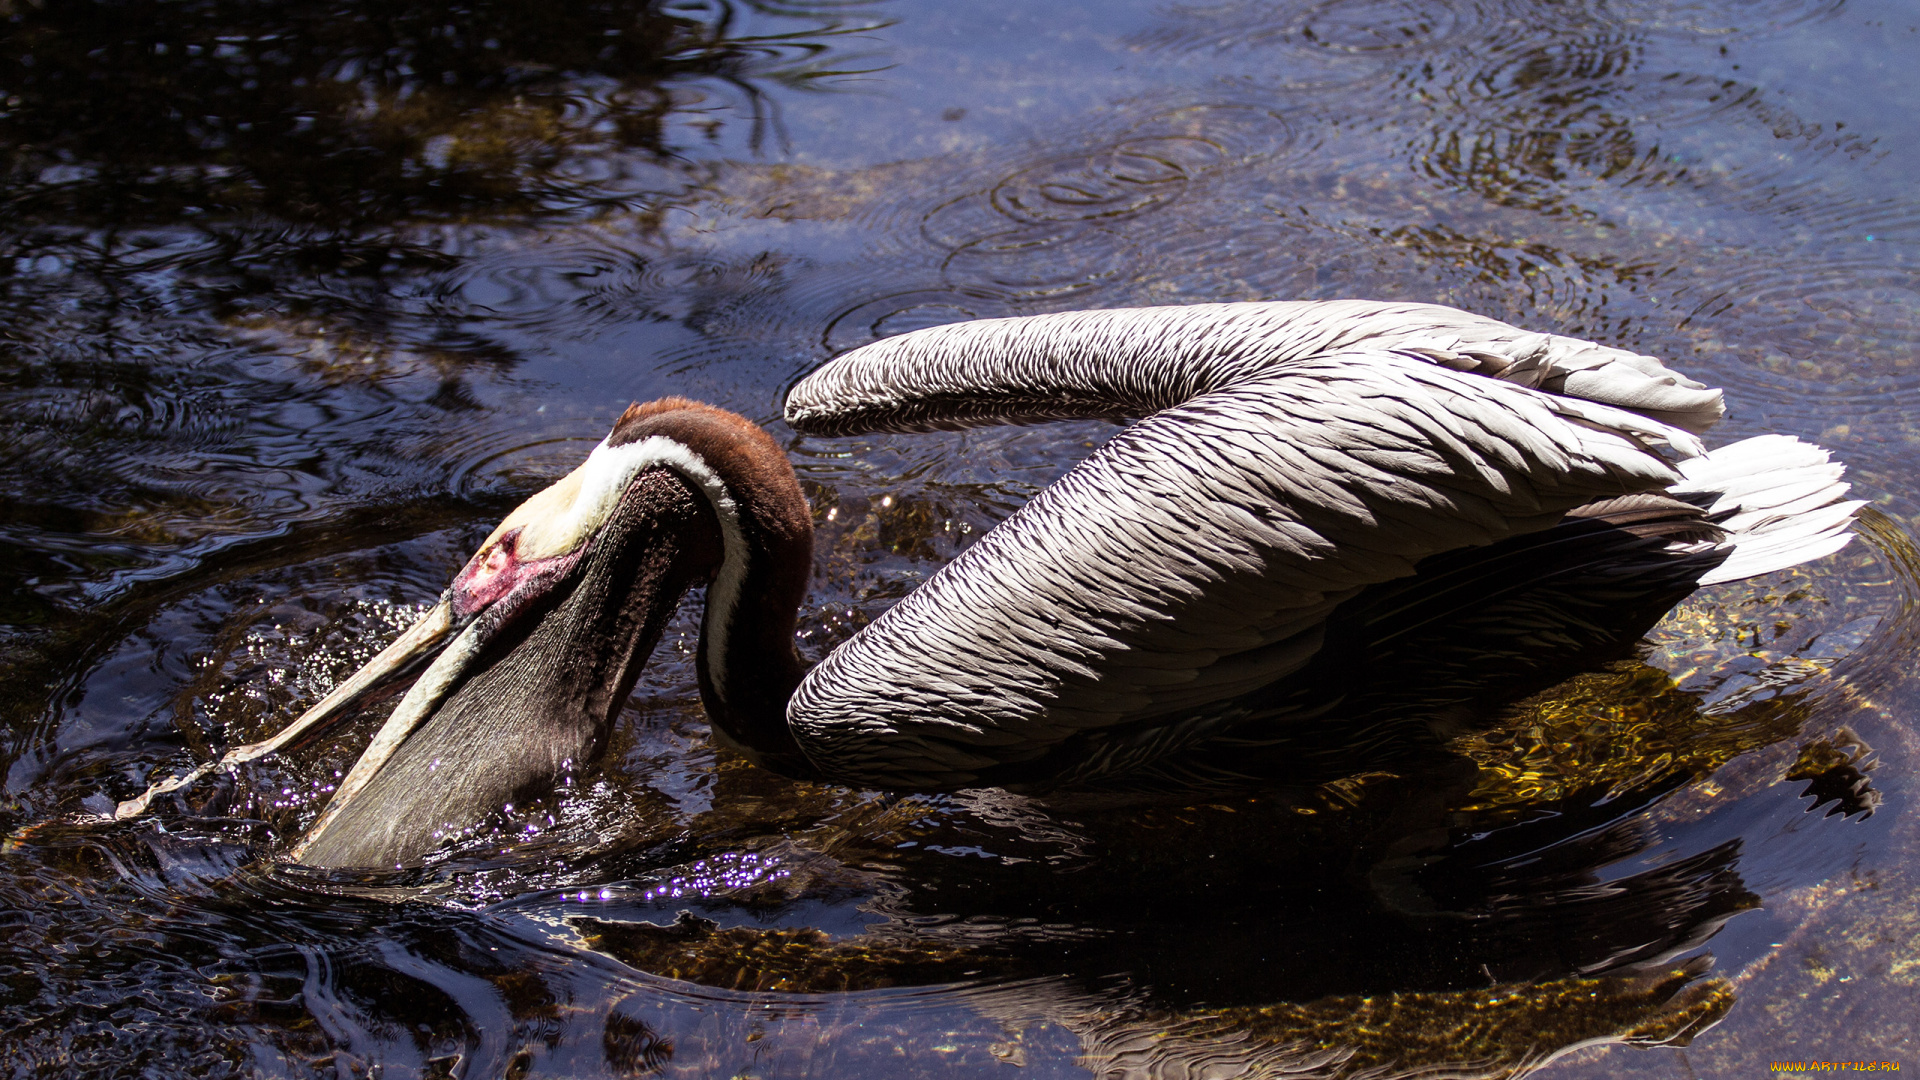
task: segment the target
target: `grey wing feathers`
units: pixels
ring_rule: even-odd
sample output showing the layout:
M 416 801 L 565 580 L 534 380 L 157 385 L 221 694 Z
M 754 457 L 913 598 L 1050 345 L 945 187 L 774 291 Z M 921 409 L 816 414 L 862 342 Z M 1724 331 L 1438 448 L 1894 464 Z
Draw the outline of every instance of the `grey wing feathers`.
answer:
M 1824 451 L 1782 436 L 1751 440 L 1707 454 L 1695 436 L 1721 415 L 1720 395 L 1643 356 L 1430 305 L 1337 301 L 1076 312 L 933 327 L 856 349 L 808 376 L 789 393 L 786 418 L 802 432 L 911 431 L 1080 416 L 1143 417 L 830 656 L 807 677 L 788 706 L 789 727 L 828 776 L 885 787 L 930 789 L 1065 779 L 1089 780 L 1206 738 L 1234 720 L 1233 699 L 1302 668 L 1317 652 L 1328 613 L 1366 586 L 1406 576 L 1423 557 L 1545 528 L 1590 500 L 1667 488 L 1719 516 L 1731 552 L 1710 581 L 1761 573 L 1839 548 L 1854 507 Z
M 1215 304 L 1077 312 L 977 321 L 929 328 L 864 346 L 838 358 L 796 385 L 787 398 L 786 419 L 799 430 L 827 435 L 876 430 L 911 431 L 1087 416 L 1142 417 L 1245 380 L 1261 378 L 1292 362 L 1335 354 L 1398 354 L 1632 412 L 1687 431 L 1703 431 L 1721 415 L 1720 393 L 1667 369 L 1656 359 L 1567 337 L 1527 332 L 1489 318 L 1442 306 L 1348 301 Z
M 1827 450 L 1786 435 L 1775 434 L 1746 439 L 1679 464 L 1684 479 L 1672 488 L 1673 495 L 1696 498 L 1712 514 L 1725 515 L 1719 523 L 1727 534 L 1720 546 L 1731 549 L 1725 561 L 1700 579 L 1701 586 L 1732 581 L 1776 571 L 1838 551 L 1851 540 L 1850 522 L 1862 502 L 1843 500 L 1849 486 L 1843 481 L 1844 467 L 1831 461 Z
M 1404 576 L 1426 555 L 1541 528 L 1592 498 L 1665 487 L 1681 477 L 1646 446 L 1649 440 L 1690 448 L 1691 437 L 1655 419 L 1483 377 L 1484 356 L 1470 367 L 1399 349 L 1374 350 L 1376 335 L 1349 346 L 1286 360 L 1215 384 L 1191 371 L 1175 380 L 1207 389 L 1186 402 L 1154 402 L 1133 355 L 1093 350 L 1072 355 L 1130 369 L 1127 411 L 1159 410 L 1103 447 L 813 670 L 789 704 L 789 723 L 808 755 L 832 776 L 879 786 L 948 788 L 1003 782 L 1072 741 L 1105 741 L 1262 686 L 1302 666 L 1319 646 L 1318 629 L 1335 606 L 1368 584 Z M 853 353 L 804 382 L 794 396 L 819 408 L 817 390 Z M 1210 733 L 1202 722 L 1154 740 L 1157 753 Z M 995 348 L 1021 351 L 1017 325 L 996 328 Z M 1057 354 L 1076 339 L 1069 335 L 1047 348 Z M 932 426 L 931 413 L 906 426 Z

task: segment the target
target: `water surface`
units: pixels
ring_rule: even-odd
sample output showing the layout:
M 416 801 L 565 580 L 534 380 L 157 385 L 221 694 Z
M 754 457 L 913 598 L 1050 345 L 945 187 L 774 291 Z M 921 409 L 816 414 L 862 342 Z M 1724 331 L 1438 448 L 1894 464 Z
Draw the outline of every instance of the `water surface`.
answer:
M 1916 18 L 1889 1 L 981 3 L 198 3 L 13 6 L 0 45 L 0 145 L 7 150 L 0 272 L 0 828 L 0 1060 L 12 1075 L 1314 1076 L 1318 1075 L 1757 1076 L 1771 1060 L 1902 1060 L 1915 1068 L 1912 1001 L 1920 970 L 1911 798 L 1920 415 Z M 800 439 L 777 423 L 783 390 L 824 358 L 879 336 L 960 319 L 1132 304 L 1351 297 L 1437 302 L 1658 355 L 1729 392 L 1718 441 L 1781 430 L 1832 446 L 1871 506 L 1850 549 L 1806 568 L 1702 592 L 1660 626 L 1637 659 L 1582 676 L 1422 759 L 1352 768 L 1310 792 L 1114 814 L 1063 814 L 996 791 L 911 799 L 780 781 L 712 746 L 693 682 L 694 615 L 682 613 L 621 719 L 610 756 L 546 800 L 504 809 L 421 871 L 366 883 L 296 874 L 275 863 L 376 723 L 190 791 L 146 819 L 107 828 L 76 823 L 170 772 L 276 728 L 403 629 L 510 506 L 572 466 L 630 401 L 685 393 L 767 422 L 800 470 L 821 534 L 802 647 L 815 656 L 862 625 L 1112 433 L 1103 423 L 902 438 Z

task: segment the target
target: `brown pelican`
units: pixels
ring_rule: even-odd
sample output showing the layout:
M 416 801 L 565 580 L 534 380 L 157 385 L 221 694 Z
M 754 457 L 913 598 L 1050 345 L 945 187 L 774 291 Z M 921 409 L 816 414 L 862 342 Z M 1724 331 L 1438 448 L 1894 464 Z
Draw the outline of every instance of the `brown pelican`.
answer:
M 229 762 L 275 747 L 442 646 L 292 855 L 320 867 L 415 863 L 445 837 L 594 754 L 684 590 L 707 585 L 698 677 L 716 739 L 785 774 L 906 792 L 997 786 L 1033 791 L 1106 783 L 1200 753 L 1229 758 L 1274 726 L 1339 723 L 1326 681 L 1395 682 L 1366 651 L 1411 626 L 1468 620 L 1479 605 L 1520 626 L 1505 653 L 1565 659 L 1613 638 L 1580 612 L 1654 603 L 1627 632 L 1629 642 L 1695 586 L 1765 573 L 1840 549 L 1855 507 L 1826 451 L 1786 436 L 1761 436 L 1707 453 L 1697 436 L 1722 414 L 1720 394 L 1639 355 L 1433 305 L 1345 302 L 1224 304 L 1064 313 L 940 326 L 877 342 L 832 360 L 790 390 L 785 419 L 800 432 L 916 431 L 1075 417 L 1140 418 L 808 672 L 795 654 L 795 624 L 811 565 L 810 509 L 779 446 L 745 418 L 676 398 L 630 408 L 580 467 L 509 514 L 419 624 L 273 742 L 232 752 Z M 1560 583 L 1518 606 L 1494 603 L 1516 578 Z M 1526 619 L 1559 608 L 1555 626 Z

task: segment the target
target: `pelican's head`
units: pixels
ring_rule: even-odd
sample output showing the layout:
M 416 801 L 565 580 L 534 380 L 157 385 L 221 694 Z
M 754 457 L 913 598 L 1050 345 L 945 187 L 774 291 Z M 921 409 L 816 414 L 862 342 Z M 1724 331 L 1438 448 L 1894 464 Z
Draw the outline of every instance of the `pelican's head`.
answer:
M 708 585 L 708 608 L 700 657 L 702 687 L 712 712 L 763 712 L 798 680 L 791 630 L 810 564 L 811 516 L 785 455 L 762 429 L 738 415 L 678 397 L 630 407 L 581 465 L 516 508 L 495 528 L 420 622 L 297 723 L 302 728 L 338 714 L 372 688 L 425 668 L 292 855 L 300 862 L 326 866 L 389 867 L 408 864 L 501 806 L 593 759 L 681 595 L 691 586 Z M 791 741 L 737 737 L 749 749 L 784 754 Z

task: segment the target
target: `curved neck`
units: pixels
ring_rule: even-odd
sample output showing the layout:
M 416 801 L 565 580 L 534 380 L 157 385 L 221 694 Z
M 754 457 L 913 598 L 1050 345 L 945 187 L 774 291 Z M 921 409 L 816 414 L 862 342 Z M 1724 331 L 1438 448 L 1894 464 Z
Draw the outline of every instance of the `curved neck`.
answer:
M 717 741 L 742 753 L 756 764 L 794 778 L 809 779 L 817 774 L 793 739 L 786 720 L 786 705 L 807 670 L 794 646 L 798 611 L 811 565 L 811 528 L 800 545 L 755 546 L 738 579 L 730 580 L 734 552 L 709 586 L 697 665 L 703 700 Z
M 676 398 L 630 408 L 607 438 L 610 448 L 661 436 L 679 448 L 669 463 L 704 497 L 719 526 L 724 554 L 707 587 L 707 604 L 697 662 L 702 697 L 717 741 L 739 750 L 756 763 L 790 776 L 810 777 L 816 774 L 789 733 L 785 708 L 805 671 L 793 644 L 798 613 L 812 565 L 812 514 L 783 450 L 759 427 L 732 413 Z

